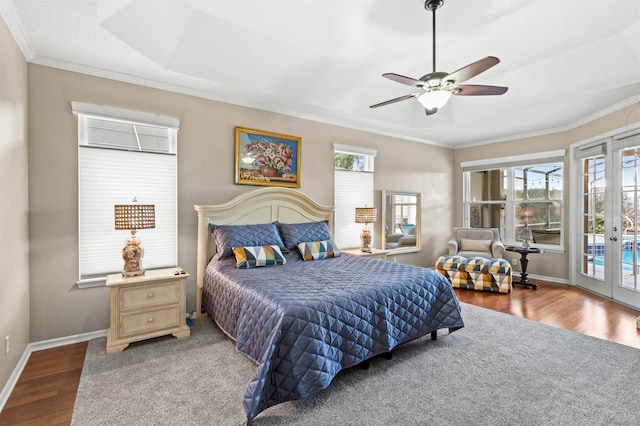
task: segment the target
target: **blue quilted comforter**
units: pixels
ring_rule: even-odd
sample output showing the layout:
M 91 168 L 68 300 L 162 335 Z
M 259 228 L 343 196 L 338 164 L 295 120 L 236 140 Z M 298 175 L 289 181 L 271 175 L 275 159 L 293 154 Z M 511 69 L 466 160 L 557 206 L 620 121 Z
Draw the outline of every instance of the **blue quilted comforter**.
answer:
M 257 371 L 244 396 L 244 405 L 249 424 L 258 413 L 278 403 L 308 397 L 327 387 L 340 370 L 356 365 L 376 355 L 388 352 L 400 344 L 444 328 L 453 331 L 463 327 L 459 303 L 449 282 L 437 272 L 419 267 L 344 254 L 338 258 L 303 262 L 298 254 L 290 253 L 286 265 L 237 270 L 233 256 L 222 259 L 213 258 L 207 268 L 203 291 L 203 306 L 223 331 L 235 340 L 237 349 L 257 363 Z

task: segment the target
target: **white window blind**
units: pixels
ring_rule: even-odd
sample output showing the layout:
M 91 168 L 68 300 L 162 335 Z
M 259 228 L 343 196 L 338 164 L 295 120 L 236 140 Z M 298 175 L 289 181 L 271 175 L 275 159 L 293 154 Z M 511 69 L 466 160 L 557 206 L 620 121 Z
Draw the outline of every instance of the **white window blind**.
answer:
M 334 191 L 335 205 L 334 236 L 335 242 L 338 248 L 343 249 L 360 247 L 361 243 L 360 238 L 363 224 L 355 223 L 355 207 L 374 207 L 374 174 L 369 172 L 360 172 L 340 170 L 335 170 L 335 186 Z M 368 224 L 372 237 L 372 247 L 375 240 L 373 224 Z
M 133 113 L 138 122 L 114 119 L 113 114 L 99 115 L 100 107 L 93 107 L 89 116 L 73 109 L 78 114 L 79 134 L 78 166 L 79 180 L 79 288 L 103 284 L 105 275 L 121 271 L 123 267 L 122 250 L 130 232 L 114 230 L 114 204 L 130 204 L 134 198 L 140 203 L 155 205 L 155 228 L 139 230 L 136 235 L 144 251 L 141 263 L 143 270 L 177 266 L 177 162 L 176 151 L 177 129 L 160 126 L 156 123 L 140 123 L 141 113 Z
M 154 204 L 156 213 L 155 228 L 138 231 L 136 235 L 144 250 L 142 267 L 146 269 L 177 266 L 177 226 L 176 213 L 177 209 L 176 156 L 172 155 L 94 148 L 81 146 L 79 150 L 79 223 L 80 245 L 80 279 L 84 279 L 102 276 L 122 270 L 124 263 L 121 252 L 129 235 L 127 231 L 115 231 L 114 226 L 114 204 L 129 204 L 135 196 L 138 202 L 145 204 Z

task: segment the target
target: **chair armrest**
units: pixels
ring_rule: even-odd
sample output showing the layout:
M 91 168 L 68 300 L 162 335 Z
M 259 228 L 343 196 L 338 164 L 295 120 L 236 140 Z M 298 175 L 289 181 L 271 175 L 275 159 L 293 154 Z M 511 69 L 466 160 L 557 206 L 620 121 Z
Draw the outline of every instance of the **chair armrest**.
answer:
M 500 240 L 493 240 L 491 243 L 491 249 L 492 257 L 497 258 L 503 258 L 503 253 L 504 255 L 505 248 L 503 244 Z
M 457 240 L 453 239 L 448 242 L 448 251 L 449 251 L 448 255 L 450 256 L 455 255 L 458 251 L 458 244 Z
M 385 237 L 387 243 L 396 243 L 402 238 L 404 234 L 398 233 L 397 234 L 393 233 L 395 234 L 386 234 Z

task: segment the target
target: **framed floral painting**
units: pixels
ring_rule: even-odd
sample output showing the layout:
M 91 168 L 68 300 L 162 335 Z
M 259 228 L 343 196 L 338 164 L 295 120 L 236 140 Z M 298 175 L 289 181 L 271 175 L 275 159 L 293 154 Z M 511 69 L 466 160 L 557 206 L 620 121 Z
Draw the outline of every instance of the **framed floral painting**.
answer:
M 235 184 L 293 187 L 300 188 L 300 170 L 301 138 L 299 137 L 239 127 L 235 127 Z

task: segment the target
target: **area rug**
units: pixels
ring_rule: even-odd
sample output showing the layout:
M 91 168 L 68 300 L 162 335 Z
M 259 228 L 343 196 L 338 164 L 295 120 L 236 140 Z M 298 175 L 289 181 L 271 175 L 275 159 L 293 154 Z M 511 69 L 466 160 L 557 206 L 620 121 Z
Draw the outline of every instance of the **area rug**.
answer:
M 310 399 L 287 402 L 267 409 L 255 418 L 253 425 L 637 425 L 639 420 L 640 386 L 640 350 L 467 304 L 461 304 L 466 327 L 451 334 L 442 333 L 436 342 L 424 337 L 397 348 L 391 360 L 374 358 L 368 370 L 353 368 L 341 372 L 326 391 Z M 105 338 L 90 340 L 75 404 L 72 424 L 78 426 L 104 425 L 243 425 L 246 420 L 242 405 L 244 392 L 255 371 L 253 363 L 237 352 L 233 343 L 207 318 L 202 318 L 192 329 L 192 336 L 186 339 L 160 338 L 133 344 L 118 355 L 105 355 Z

